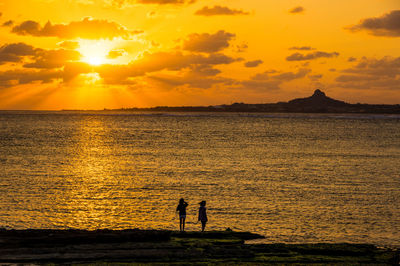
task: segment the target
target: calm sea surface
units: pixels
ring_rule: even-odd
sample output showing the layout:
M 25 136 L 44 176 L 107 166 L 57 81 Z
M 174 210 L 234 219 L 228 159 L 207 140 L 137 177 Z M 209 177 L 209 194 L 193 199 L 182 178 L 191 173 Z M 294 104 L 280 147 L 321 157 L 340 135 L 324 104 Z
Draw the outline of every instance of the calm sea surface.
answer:
M 266 236 L 266 242 L 346 242 L 400 245 L 400 116 L 361 115 L 257 114 L 199 114 L 177 113 L 173 114 L 29 112 L 4 112 L 0 113 L 0 227 L 20 229 L 25 228 L 79 228 L 86 229 L 109 228 L 115 229 L 138 228 L 179 229 L 179 223 L 175 211 L 179 198 L 184 197 L 188 203 L 187 230 L 200 230 L 200 225 L 196 223 L 198 204 L 202 199 L 207 201 L 209 221 L 207 229 L 223 230 L 227 228 L 256 232 Z

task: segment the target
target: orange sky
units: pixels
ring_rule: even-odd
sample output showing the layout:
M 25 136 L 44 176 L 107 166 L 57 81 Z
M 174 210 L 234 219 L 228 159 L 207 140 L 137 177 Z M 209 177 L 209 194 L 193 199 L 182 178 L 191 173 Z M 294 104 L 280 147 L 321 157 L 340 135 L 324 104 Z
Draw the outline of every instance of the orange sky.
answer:
M 400 2 L 396 0 L 354 0 L 350 1 L 292 0 L 273 1 L 269 0 L 55 0 L 0 0 L 0 109 L 37 109 L 48 110 L 71 109 L 95 109 L 133 107 L 229 104 L 235 102 L 260 103 L 286 101 L 293 98 L 310 96 L 317 87 L 326 92 L 328 96 L 353 103 L 358 102 L 400 104 Z

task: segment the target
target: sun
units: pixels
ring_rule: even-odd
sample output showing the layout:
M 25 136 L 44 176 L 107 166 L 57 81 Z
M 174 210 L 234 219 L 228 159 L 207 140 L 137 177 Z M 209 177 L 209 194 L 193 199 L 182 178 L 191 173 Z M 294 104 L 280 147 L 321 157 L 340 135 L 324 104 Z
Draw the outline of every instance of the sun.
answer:
M 91 56 L 87 58 L 86 58 L 83 60 L 91 65 L 97 66 L 105 63 L 105 58 L 100 57 L 95 55 L 96 56 Z
M 109 63 L 108 54 L 112 48 L 112 43 L 109 42 L 111 41 L 103 40 L 98 41 L 86 40 L 82 40 L 79 42 L 80 46 L 78 49 L 82 56 L 81 62 L 82 61 L 94 66 L 98 66 L 104 64 Z

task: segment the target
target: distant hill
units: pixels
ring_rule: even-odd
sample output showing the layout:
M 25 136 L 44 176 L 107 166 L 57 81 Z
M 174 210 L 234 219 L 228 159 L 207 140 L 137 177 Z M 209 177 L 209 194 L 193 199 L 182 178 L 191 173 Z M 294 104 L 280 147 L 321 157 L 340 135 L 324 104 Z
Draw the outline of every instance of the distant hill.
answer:
M 327 97 L 325 93 L 318 89 L 317 89 L 312 96 L 311 96 L 307 98 L 301 98 L 292 100 L 288 102 L 289 105 L 294 106 L 300 106 L 307 107 L 320 108 L 329 106 L 330 107 L 344 107 L 348 105 L 347 103 Z
M 351 104 L 328 97 L 321 90 L 317 89 L 311 97 L 294 99 L 288 102 L 284 102 L 265 104 L 255 104 L 235 103 L 230 105 L 210 106 L 206 107 L 202 106 L 166 107 L 162 106 L 150 108 L 136 108 L 122 109 L 129 111 L 151 111 L 174 112 L 259 112 L 302 113 L 370 113 L 393 114 L 400 114 L 400 105 L 382 105 L 360 104 Z

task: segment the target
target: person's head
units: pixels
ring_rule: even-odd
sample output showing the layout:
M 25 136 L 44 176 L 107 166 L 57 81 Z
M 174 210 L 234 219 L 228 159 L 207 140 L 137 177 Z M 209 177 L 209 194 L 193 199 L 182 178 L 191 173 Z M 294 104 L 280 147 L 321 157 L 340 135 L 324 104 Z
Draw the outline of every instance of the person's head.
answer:
M 200 204 L 200 206 L 206 206 L 206 201 L 202 201 L 198 204 Z
M 184 203 L 184 199 L 182 197 L 179 201 L 179 204 L 183 204 Z

